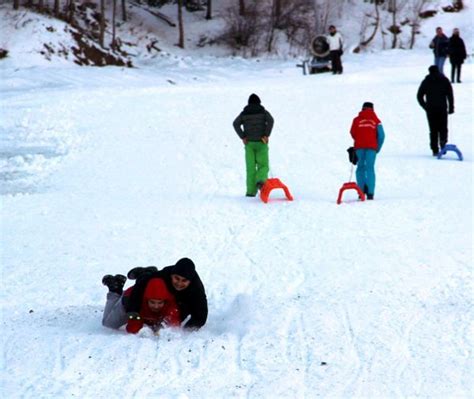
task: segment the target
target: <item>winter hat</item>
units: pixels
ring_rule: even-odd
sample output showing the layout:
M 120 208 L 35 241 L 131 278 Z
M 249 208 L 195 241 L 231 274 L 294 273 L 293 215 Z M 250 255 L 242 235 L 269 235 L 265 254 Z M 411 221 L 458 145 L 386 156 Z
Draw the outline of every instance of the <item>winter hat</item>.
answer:
M 248 102 L 248 104 L 260 104 L 261 102 L 260 98 L 255 94 L 251 94 L 249 97 Z
M 428 68 L 430 75 L 434 75 L 439 74 L 439 69 L 437 65 L 433 65 Z
M 164 281 L 160 278 L 151 278 L 148 283 L 145 290 L 144 297 L 143 295 L 144 300 L 154 299 L 159 300 L 172 300 L 173 298 L 171 294 L 168 290 Z
M 374 104 L 371 102 L 364 102 L 362 106 L 362 109 L 368 108 L 372 109 L 374 108 Z
M 195 266 L 192 260 L 188 258 L 182 258 L 177 262 L 172 271 L 173 273 L 183 277 L 189 280 L 193 280 L 196 276 L 197 274 L 195 270 Z

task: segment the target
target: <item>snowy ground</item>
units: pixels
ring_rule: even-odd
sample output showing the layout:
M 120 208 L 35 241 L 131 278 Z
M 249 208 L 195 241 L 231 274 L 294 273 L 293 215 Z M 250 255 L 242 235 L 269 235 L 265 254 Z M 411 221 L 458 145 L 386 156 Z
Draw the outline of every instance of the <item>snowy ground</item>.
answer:
M 0 176 L 2 180 L 2 384 L 4 398 L 155 398 L 472 397 L 472 198 L 473 65 L 463 67 L 464 84 L 454 86 L 457 113 L 450 118 L 450 140 L 464 152 L 465 161 L 431 158 L 425 116 L 415 100 L 416 91 L 432 60 L 429 52 L 390 51 L 378 54 L 345 56 L 345 75 L 303 76 L 293 63 L 212 59 L 163 61 L 161 68 L 136 69 L 24 68 L 2 67 L 0 85 Z M 193 334 L 165 331 L 158 339 L 145 333 L 135 337 L 100 326 L 106 290 L 99 282 L 105 273 L 124 273 L 136 265 L 167 266 L 183 256 L 193 258 L 207 290 L 210 312 L 207 326 Z M 252 92 L 258 93 L 276 120 L 270 150 L 272 174 L 287 183 L 296 201 L 286 202 L 275 192 L 269 204 L 245 197 L 243 148 L 230 125 Z M 350 176 L 346 150 L 351 144 L 348 130 L 363 101 L 373 101 L 388 138 L 377 160 L 376 201 L 357 202 L 354 194 L 347 194 L 345 204 L 335 205 L 339 188 Z

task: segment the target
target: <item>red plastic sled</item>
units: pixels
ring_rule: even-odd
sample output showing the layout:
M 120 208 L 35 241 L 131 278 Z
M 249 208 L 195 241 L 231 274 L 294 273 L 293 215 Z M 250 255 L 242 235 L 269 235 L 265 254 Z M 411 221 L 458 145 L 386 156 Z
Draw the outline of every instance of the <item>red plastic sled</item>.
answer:
M 260 196 L 261 200 L 265 203 L 267 203 L 269 198 L 270 192 L 275 189 L 283 189 L 287 199 L 290 201 L 293 201 L 293 198 L 287 186 L 281 182 L 281 180 L 277 178 L 270 178 L 268 179 L 267 179 L 260 191 Z
M 365 195 L 358 185 L 354 182 L 346 182 L 348 183 L 344 183 L 342 187 L 340 188 L 337 200 L 337 204 L 341 204 L 342 200 L 342 196 L 344 191 L 354 189 L 352 190 L 356 190 L 358 194 L 361 201 L 365 201 Z

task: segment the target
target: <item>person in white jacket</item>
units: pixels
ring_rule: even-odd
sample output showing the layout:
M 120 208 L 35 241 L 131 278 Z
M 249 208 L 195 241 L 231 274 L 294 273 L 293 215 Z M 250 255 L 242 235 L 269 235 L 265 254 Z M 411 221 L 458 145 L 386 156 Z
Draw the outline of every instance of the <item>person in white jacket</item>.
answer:
M 342 74 L 343 71 L 341 59 L 341 56 L 343 52 L 343 40 L 341 35 L 336 29 L 334 25 L 329 25 L 329 35 L 326 35 L 329 46 L 333 74 Z

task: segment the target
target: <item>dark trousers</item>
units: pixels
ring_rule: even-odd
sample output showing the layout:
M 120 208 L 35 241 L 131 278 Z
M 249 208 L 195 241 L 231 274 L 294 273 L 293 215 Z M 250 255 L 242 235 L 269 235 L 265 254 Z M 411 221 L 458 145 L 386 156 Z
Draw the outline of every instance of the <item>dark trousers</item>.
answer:
M 455 75 L 456 73 L 457 82 L 459 83 L 461 82 L 460 77 L 461 73 L 461 69 L 462 63 L 451 63 L 451 83 L 452 81 L 454 84 L 455 79 Z
M 440 148 L 442 148 L 446 145 L 448 138 L 448 117 L 447 110 L 439 110 L 433 110 L 427 111 L 427 116 L 430 132 L 430 146 L 433 153 L 438 153 Z
M 330 51 L 331 62 L 332 64 L 332 69 L 333 73 L 342 73 L 343 71 L 341 59 L 341 55 L 339 50 L 333 50 L 335 51 Z

